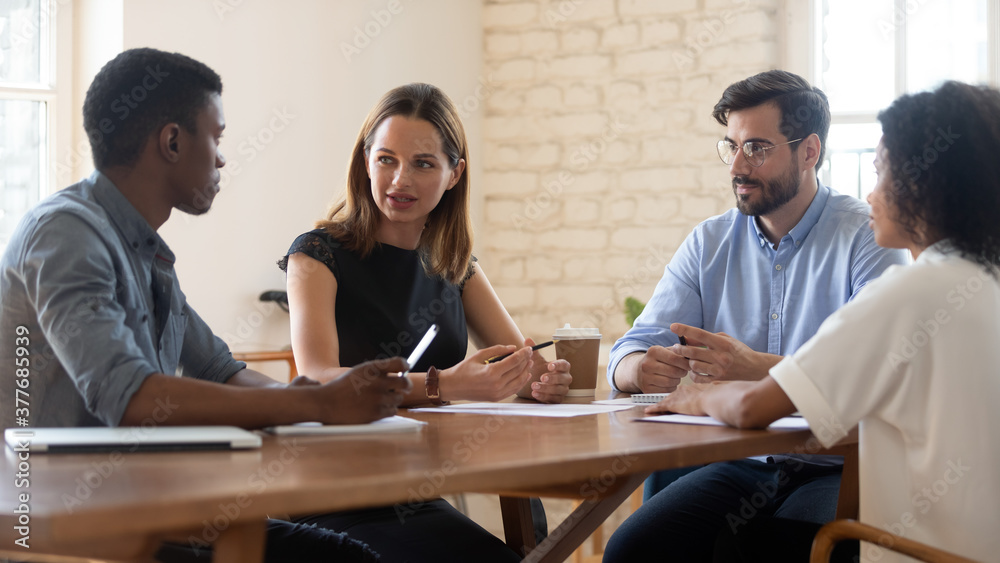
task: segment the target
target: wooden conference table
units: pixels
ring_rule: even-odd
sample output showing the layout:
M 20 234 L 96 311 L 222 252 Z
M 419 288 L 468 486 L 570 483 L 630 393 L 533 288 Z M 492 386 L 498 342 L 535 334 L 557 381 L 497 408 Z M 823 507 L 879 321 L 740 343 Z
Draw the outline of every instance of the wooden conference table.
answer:
M 395 504 L 403 518 L 410 502 L 456 492 L 500 493 L 507 543 L 527 556 L 525 561 L 563 561 L 652 471 L 775 452 L 816 452 L 820 449 L 808 430 L 754 431 L 717 427 L 634 422 L 643 412 L 639 406 L 623 412 L 567 418 L 513 417 L 473 414 L 405 413 L 429 423 L 420 433 L 333 437 L 266 437 L 259 451 L 101 454 L 31 454 L 29 489 L 15 488 L 18 460 L 6 446 L 0 485 L 0 556 L 21 560 L 60 562 L 87 559 L 146 561 L 164 538 L 182 542 L 215 542 L 214 561 L 231 563 L 262 560 L 265 515 L 309 513 Z M 527 496 L 582 498 L 582 504 L 536 548 L 527 503 Z M 30 493 L 30 550 L 16 546 L 18 493 Z M 856 436 L 838 450 L 856 464 Z M 857 499 L 856 487 L 840 498 Z

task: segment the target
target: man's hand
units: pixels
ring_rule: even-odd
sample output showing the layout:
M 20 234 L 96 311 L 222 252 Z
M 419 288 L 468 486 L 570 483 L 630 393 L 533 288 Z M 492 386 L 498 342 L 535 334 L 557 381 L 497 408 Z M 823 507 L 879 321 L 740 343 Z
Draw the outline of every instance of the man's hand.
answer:
M 527 386 L 518 391 L 518 396 L 527 399 L 532 399 L 545 403 L 560 403 L 565 399 L 572 381 L 571 366 L 567 360 L 557 360 L 547 363 L 538 351 L 534 351 L 532 357 L 534 365 L 544 367 L 533 369 L 534 373 Z M 536 344 L 530 337 L 523 342 L 526 347 L 531 347 Z
M 362 363 L 325 384 L 319 385 L 305 377 L 296 378 L 289 386 L 295 388 L 307 388 L 312 397 L 318 402 L 319 421 L 325 424 L 351 424 L 366 423 L 396 414 L 397 408 L 412 385 L 407 377 L 398 377 L 399 372 L 406 371 L 408 367 L 405 360 L 398 357 Z
M 642 393 L 668 393 L 674 391 L 683 377 L 688 373 L 688 361 L 673 349 L 660 346 L 651 346 L 637 363 L 636 382 Z
M 756 352 L 740 341 L 724 333 L 711 333 L 702 329 L 674 322 L 670 327 L 671 331 L 687 340 L 687 345 L 678 344 L 671 347 L 674 353 L 685 358 L 686 368 L 691 371 L 691 380 L 697 383 L 709 383 L 714 381 L 743 380 L 757 381 L 768 375 L 768 370 L 781 360 L 782 356 Z

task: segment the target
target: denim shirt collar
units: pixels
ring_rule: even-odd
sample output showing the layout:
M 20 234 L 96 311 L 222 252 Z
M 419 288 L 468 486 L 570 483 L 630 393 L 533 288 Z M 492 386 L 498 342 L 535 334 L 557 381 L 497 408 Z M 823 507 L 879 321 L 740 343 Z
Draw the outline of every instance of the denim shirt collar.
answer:
M 151 261 L 155 257 L 170 264 L 174 264 L 175 256 L 163 240 L 138 211 L 125 197 L 112 181 L 99 171 L 95 170 L 88 179 L 92 186 L 95 199 L 105 210 L 110 221 L 130 248 L 141 255 L 145 261 Z
M 832 191 L 817 180 L 817 192 L 802 218 L 781 240 L 791 240 L 796 247 L 800 247 L 819 220 Z M 759 246 L 763 248 L 770 244 L 767 238 L 761 229 L 755 217 L 748 217 L 757 235 Z

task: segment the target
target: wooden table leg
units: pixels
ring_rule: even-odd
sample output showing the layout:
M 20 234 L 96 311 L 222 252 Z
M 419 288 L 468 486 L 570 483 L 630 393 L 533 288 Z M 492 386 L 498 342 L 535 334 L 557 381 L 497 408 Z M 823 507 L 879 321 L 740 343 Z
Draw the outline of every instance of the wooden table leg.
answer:
M 585 499 L 577 509 L 542 541 L 537 547 L 529 552 L 523 561 L 525 563 L 553 563 L 562 562 L 598 528 L 647 477 L 648 473 L 623 475 L 613 488 L 609 488 L 604 495 L 598 499 Z
M 843 446 L 841 454 L 845 457 L 836 513 L 836 519 L 857 519 L 859 515 L 859 467 L 858 444 L 854 444 L 847 446 Z
M 260 562 L 264 561 L 266 530 L 266 522 L 263 518 L 246 522 L 234 522 L 229 528 L 222 532 L 213 545 L 213 563 L 237 563 Z
M 504 528 L 506 545 L 522 556 L 536 547 L 533 520 L 531 513 L 529 498 L 509 497 L 500 495 L 501 512 Z

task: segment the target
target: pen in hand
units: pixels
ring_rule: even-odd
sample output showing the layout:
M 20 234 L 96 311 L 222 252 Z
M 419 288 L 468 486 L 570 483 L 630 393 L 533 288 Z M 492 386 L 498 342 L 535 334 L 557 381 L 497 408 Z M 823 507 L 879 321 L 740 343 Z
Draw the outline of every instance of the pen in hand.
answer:
M 498 362 L 508 357 L 515 352 L 505 354 L 501 355 L 492 357 L 488 359 L 483 363 L 490 364 Z M 532 351 L 547 347 L 555 343 L 555 341 L 551 340 L 533 346 L 531 347 Z

